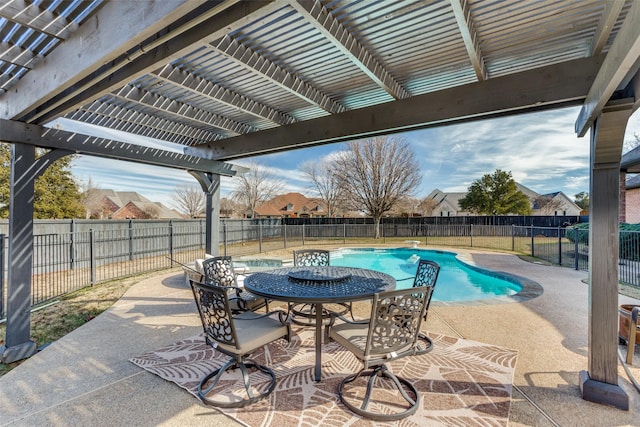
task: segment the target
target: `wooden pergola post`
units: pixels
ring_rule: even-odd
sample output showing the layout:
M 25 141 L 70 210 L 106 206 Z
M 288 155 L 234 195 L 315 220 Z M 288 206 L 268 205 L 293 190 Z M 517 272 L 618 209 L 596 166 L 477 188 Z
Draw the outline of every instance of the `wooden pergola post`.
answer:
M 589 232 L 589 305 L 588 334 L 589 341 L 588 370 L 580 372 L 580 386 L 583 399 L 613 406 L 627 410 L 629 405 L 628 396 L 618 384 L 618 336 L 617 331 L 619 240 L 619 227 L 618 223 L 620 164 L 625 131 L 628 120 L 633 111 L 633 100 L 626 100 L 609 101 L 595 121 L 591 133 L 590 221 Z

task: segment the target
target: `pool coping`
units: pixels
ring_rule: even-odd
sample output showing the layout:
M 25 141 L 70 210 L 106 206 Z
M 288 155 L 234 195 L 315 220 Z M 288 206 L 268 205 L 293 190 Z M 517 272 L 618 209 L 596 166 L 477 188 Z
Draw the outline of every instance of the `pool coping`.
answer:
M 480 270 L 484 273 L 492 276 L 514 282 L 522 286 L 521 290 L 515 294 L 511 295 L 498 296 L 491 298 L 461 301 L 433 301 L 432 304 L 439 306 L 468 305 L 486 305 L 524 302 L 540 296 L 544 293 L 544 288 L 537 282 L 522 276 L 502 271 L 491 270 L 477 266 L 475 262 L 471 259 L 469 253 L 459 253 L 451 251 L 441 251 L 451 253 L 456 255 L 457 260 L 476 270 Z

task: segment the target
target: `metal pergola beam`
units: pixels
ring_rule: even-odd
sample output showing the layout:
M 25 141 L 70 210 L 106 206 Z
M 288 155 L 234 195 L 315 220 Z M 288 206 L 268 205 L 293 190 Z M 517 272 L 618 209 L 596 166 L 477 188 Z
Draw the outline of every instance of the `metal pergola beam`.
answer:
M 152 138 L 168 142 L 187 145 L 196 139 L 205 142 L 220 139 L 220 135 L 216 133 L 159 117 L 99 101 L 97 101 L 69 115 L 68 119 Z
M 142 39 L 136 37 L 135 49 L 113 48 L 113 55 L 119 54 L 111 61 L 90 60 L 91 56 L 87 52 L 91 68 L 82 73 L 74 73 L 73 83 L 59 87 L 55 85 L 46 86 L 41 80 L 45 80 L 58 71 L 49 67 L 39 68 L 31 73 L 47 70 L 44 74 L 30 75 L 29 83 L 24 81 L 12 89 L 16 92 L 22 91 L 27 94 L 28 101 L 21 102 L 20 106 L 2 111 L 0 118 L 7 118 L 39 124 L 44 124 L 79 108 L 83 105 L 116 90 L 139 77 L 162 67 L 171 61 L 187 54 L 209 42 L 221 38 L 229 31 L 242 25 L 250 20 L 254 13 L 273 7 L 271 1 L 249 2 L 226 1 L 221 4 L 213 1 L 206 2 L 186 1 L 192 14 L 181 20 L 175 19 L 179 24 L 172 24 L 168 18 L 161 18 L 154 28 L 157 32 L 145 31 L 147 37 Z M 71 42 L 81 38 L 79 33 L 57 49 L 54 62 L 70 73 L 74 72 L 62 63 L 58 64 L 58 57 L 64 61 L 69 50 L 77 57 L 78 53 Z M 101 44 L 110 39 L 110 35 L 104 35 L 94 43 L 90 42 L 99 38 L 94 35 L 84 40 L 85 45 L 77 47 L 83 51 L 104 50 Z M 129 19 L 135 21 L 136 17 L 143 21 L 145 10 L 132 2 L 107 2 L 107 6 L 112 7 L 116 4 L 130 5 L 136 11 L 129 11 Z M 40 88 L 37 93 L 53 93 L 45 99 L 36 98 L 32 92 L 30 82 L 35 81 L 35 88 Z M 116 17 L 110 21 L 109 34 L 113 33 L 112 28 L 127 27 Z M 163 0 L 154 3 L 164 4 Z M 108 27 L 103 21 L 102 26 Z M 175 0 L 166 3 L 176 3 Z M 146 39 L 148 44 L 142 44 Z M 67 61 L 76 62 L 67 58 Z
M 640 1 L 634 1 L 612 45 L 607 54 L 605 61 L 599 71 L 588 94 L 575 124 L 575 131 L 580 137 L 584 136 L 616 91 L 621 89 L 621 85 L 626 86 L 626 82 L 638 71 L 640 52 Z
M 410 94 L 383 66 L 379 61 L 363 48 L 354 36 L 350 34 L 348 30 L 325 9 L 321 3 L 316 0 L 291 0 L 290 4 L 296 11 L 304 16 L 309 24 L 313 25 L 328 40 L 363 72 L 379 86 L 396 99 L 408 98 Z
M 217 128 L 232 134 L 237 135 L 255 131 L 251 126 L 235 121 L 203 109 L 198 108 L 186 103 L 159 95 L 130 85 L 125 85 L 122 89 L 112 95 L 116 98 L 130 101 L 149 108 L 153 110 L 159 115 L 168 115 L 176 118 L 176 121 L 190 122 L 199 127 Z
M 479 46 L 478 38 L 470 12 L 467 0 L 450 0 L 451 6 L 459 28 L 461 36 L 463 40 L 472 65 L 479 81 L 488 79 L 484 59 Z
M 212 50 L 230 60 L 242 66 L 247 70 L 260 76 L 281 88 L 330 113 L 336 114 L 345 111 L 345 107 L 314 87 L 304 81 L 294 74 L 289 72 L 276 64 L 270 61 L 251 49 L 238 43 L 229 36 L 226 36 L 208 46 Z
M 84 154 L 107 158 L 130 161 L 151 165 L 191 171 L 199 171 L 227 176 L 231 176 L 247 171 L 244 167 L 207 159 L 195 156 L 102 138 L 95 137 L 59 130 L 7 120 L 0 120 L 0 141 L 25 144 L 52 149 L 62 149 L 78 154 Z
M 24 116 L 35 108 L 75 85 L 98 70 L 102 66 L 115 60 L 125 52 L 129 52 L 146 39 L 160 31 L 170 22 L 186 14 L 204 2 L 203 0 L 167 0 L 154 2 L 147 7 L 141 7 L 134 2 L 108 2 L 93 16 L 70 38 L 63 43 L 47 61 L 29 73 L 29 78 L 18 82 L 11 90 L 20 96 L 13 96 L 10 104 L 2 108 L 1 118 L 14 119 Z
M 355 110 L 290 125 L 226 139 L 198 146 L 185 148 L 185 152 L 216 160 L 228 160 L 296 148 L 351 140 L 365 137 L 510 114 L 580 104 L 586 96 L 602 61 L 601 57 L 579 59 L 532 70 L 396 101 L 391 104 L 384 104 Z
M 265 119 L 280 125 L 287 125 L 296 121 L 292 116 L 274 109 L 221 86 L 215 83 L 210 82 L 205 79 L 181 70 L 168 63 L 161 71 L 153 73 L 154 76 L 170 84 L 178 86 L 217 102 L 231 107 L 252 115 L 261 119 Z

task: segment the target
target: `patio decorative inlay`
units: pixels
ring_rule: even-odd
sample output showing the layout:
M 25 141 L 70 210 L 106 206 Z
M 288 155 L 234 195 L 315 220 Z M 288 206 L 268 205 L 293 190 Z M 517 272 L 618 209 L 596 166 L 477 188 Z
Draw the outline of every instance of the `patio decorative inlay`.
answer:
M 435 348 L 428 354 L 400 359 L 389 364 L 393 371 L 413 382 L 423 394 L 422 406 L 417 413 L 397 423 L 408 426 L 415 425 L 508 425 L 513 377 L 518 351 L 505 348 L 447 336 L 431 334 Z M 337 385 L 346 375 L 359 369 L 361 365 L 351 354 L 334 342 L 323 346 L 323 377 L 320 383 L 313 381 L 314 353 L 314 332 L 309 329 L 298 329 L 290 342 L 279 340 L 254 353 L 255 359 L 272 367 L 277 377 L 276 389 L 269 397 L 248 407 L 224 410 L 226 414 L 249 426 L 263 426 L 274 425 L 373 426 L 374 422 L 361 418 L 347 410 L 340 402 L 336 394 Z M 202 335 L 197 335 L 129 360 L 146 370 L 178 385 L 194 395 L 199 380 L 214 368 L 222 365 L 227 357 L 207 346 Z M 229 381 L 223 385 L 226 392 L 243 389 L 242 383 Z M 260 388 L 262 378 L 259 373 L 254 373 L 251 378 L 256 388 Z

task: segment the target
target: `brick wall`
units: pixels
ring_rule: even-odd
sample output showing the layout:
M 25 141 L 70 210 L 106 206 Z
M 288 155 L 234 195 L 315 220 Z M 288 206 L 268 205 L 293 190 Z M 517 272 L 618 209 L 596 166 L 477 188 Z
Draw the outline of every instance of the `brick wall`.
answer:
M 640 188 L 634 188 L 626 191 L 626 215 L 625 222 L 630 223 L 640 223 Z
M 149 215 L 143 211 L 133 204 L 129 203 L 119 210 L 112 215 L 112 219 L 149 219 Z

